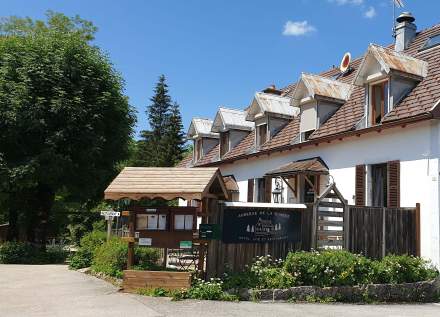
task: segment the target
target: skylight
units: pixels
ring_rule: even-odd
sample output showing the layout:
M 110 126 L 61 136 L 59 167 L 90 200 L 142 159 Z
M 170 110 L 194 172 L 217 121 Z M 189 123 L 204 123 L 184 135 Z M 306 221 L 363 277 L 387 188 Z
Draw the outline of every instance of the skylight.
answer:
M 425 43 L 422 48 L 423 49 L 421 50 L 426 49 L 436 46 L 440 44 L 440 33 L 429 38 Z

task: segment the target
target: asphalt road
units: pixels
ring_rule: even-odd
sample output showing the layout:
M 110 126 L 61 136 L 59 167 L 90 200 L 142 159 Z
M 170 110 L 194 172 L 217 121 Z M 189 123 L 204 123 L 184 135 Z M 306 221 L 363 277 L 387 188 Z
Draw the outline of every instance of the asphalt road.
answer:
M 116 288 L 109 284 L 96 278 L 80 273 L 68 270 L 66 266 L 56 265 L 36 266 L 14 265 L 0 265 L 0 317 L 17 316 L 21 317 L 60 316 L 87 316 L 100 317 L 125 316 L 129 317 L 172 316 L 180 317 L 193 316 L 250 316 L 254 317 L 261 316 L 267 317 L 278 316 L 354 316 L 358 317 L 369 316 L 440 316 L 440 304 L 396 305 L 357 305 L 333 304 L 260 303 L 244 302 L 238 303 L 207 301 L 187 301 L 173 302 L 165 298 L 155 298 L 119 293 Z

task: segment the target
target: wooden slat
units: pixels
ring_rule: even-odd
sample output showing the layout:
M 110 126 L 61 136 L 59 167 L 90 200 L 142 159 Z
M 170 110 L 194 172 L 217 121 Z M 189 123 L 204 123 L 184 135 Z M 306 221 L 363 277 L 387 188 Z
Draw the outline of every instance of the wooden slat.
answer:
M 366 166 L 364 165 L 358 165 L 356 166 L 355 175 L 355 204 L 360 206 L 364 206 L 366 202 L 365 200 L 366 190 Z
M 317 233 L 318 237 L 321 236 L 342 236 L 343 232 L 342 230 L 318 230 Z
M 123 290 L 127 292 L 131 292 L 135 291 L 140 288 L 163 288 L 168 290 L 172 290 L 185 288 L 189 288 L 190 284 L 191 274 L 187 272 L 146 271 L 124 270 L 123 285 Z
M 343 227 L 344 223 L 343 221 L 338 221 L 322 220 L 318 220 L 318 226 L 329 226 L 333 227 L 335 226 L 339 227 Z
M 343 240 L 319 240 L 318 243 L 318 247 L 329 246 L 342 246 L 344 242 Z
M 319 202 L 319 207 L 323 207 L 340 208 L 344 208 L 344 204 L 343 204 L 339 202 L 328 202 L 323 201 Z
M 319 210 L 318 212 L 318 216 L 327 217 L 344 217 L 344 213 L 342 212 L 333 211 L 329 211 Z

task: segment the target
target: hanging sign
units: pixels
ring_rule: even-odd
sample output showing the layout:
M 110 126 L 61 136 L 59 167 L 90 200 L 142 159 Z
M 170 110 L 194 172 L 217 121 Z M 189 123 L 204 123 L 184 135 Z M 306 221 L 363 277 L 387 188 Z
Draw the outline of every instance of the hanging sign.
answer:
M 101 216 L 110 217 L 120 217 L 120 212 L 116 212 L 116 211 L 111 210 L 109 211 L 101 211 Z
M 223 221 L 223 234 L 222 239 L 224 243 L 264 243 L 276 241 L 299 242 L 301 237 L 301 211 L 288 209 L 271 208 L 237 207 L 225 207 Z

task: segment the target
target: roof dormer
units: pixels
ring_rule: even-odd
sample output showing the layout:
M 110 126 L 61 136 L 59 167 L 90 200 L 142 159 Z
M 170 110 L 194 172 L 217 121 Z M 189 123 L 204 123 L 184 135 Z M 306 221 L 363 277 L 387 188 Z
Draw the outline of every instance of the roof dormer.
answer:
M 340 106 L 348 100 L 351 88 L 349 84 L 343 83 L 339 81 L 316 75 L 302 73 L 300 78 L 293 92 L 292 103 L 300 108 L 300 140 L 304 141 L 332 115 L 333 115 Z
M 205 155 L 216 146 L 218 145 L 219 141 L 219 134 L 211 131 L 213 122 L 212 120 L 200 118 L 193 118 L 189 127 L 187 135 L 187 139 L 192 139 L 194 143 L 193 158 L 193 162 L 195 163 L 201 159 Z
M 403 98 L 409 94 L 420 81 L 427 76 L 428 70 L 428 64 L 427 62 L 394 50 L 382 47 L 371 43 L 360 65 L 354 80 L 354 85 L 365 86 L 365 114 L 362 120 L 357 126 L 361 128 L 380 124 L 384 118 Z
M 220 107 L 217 113 L 212 126 L 211 132 L 219 133 L 220 137 L 220 157 L 221 157 L 232 149 L 246 137 L 254 128 L 254 123 L 246 120 L 246 111 L 239 110 Z
M 299 114 L 299 109 L 290 105 L 290 98 L 262 92 L 257 92 L 251 104 L 247 110 L 246 120 L 255 123 L 256 136 L 255 143 L 257 149 L 273 137 L 279 131 L 292 119 Z

